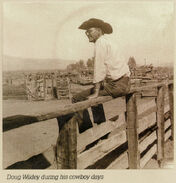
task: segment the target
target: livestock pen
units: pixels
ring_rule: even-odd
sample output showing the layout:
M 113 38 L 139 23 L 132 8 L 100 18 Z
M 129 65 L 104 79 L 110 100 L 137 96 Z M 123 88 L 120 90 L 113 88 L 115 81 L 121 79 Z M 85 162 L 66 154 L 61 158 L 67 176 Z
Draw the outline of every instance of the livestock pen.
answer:
M 48 165 L 43 168 L 53 168 L 53 162 L 55 162 L 58 169 L 95 169 L 99 168 L 104 169 L 117 169 L 121 168 L 126 169 L 138 169 L 143 168 L 151 158 L 155 156 L 161 168 L 165 162 L 164 145 L 168 139 L 174 140 L 173 102 L 173 81 L 168 81 L 170 82 L 152 84 L 140 87 L 131 88 L 130 92 L 125 96 L 114 99 L 110 96 L 100 97 L 96 99 L 90 100 L 68 105 L 61 109 L 44 112 L 38 111 L 29 115 L 21 114 L 17 114 L 14 116 L 3 117 L 3 135 L 4 139 L 8 132 L 12 132 L 23 127 L 24 126 L 43 121 L 74 113 L 73 117 L 68 121 L 64 125 L 58 134 L 61 141 L 55 145 L 60 149 L 57 153 L 58 161 L 54 161 L 55 155 L 52 150 L 46 153 L 43 153 L 44 159 L 48 161 Z M 106 116 L 106 122 L 99 124 L 93 123 L 93 127 L 82 133 L 79 133 L 77 123 L 76 112 L 88 108 L 90 114 L 91 116 L 91 106 L 99 105 L 102 104 L 104 108 Z M 4 168 L 12 168 L 12 165 L 15 161 L 11 164 L 5 165 Z M 32 147 L 32 144 L 27 143 L 24 145 Z M 112 110 L 115 111 L 115 115 L 110 113 Z M 118 106 L 119 101 L 124 105 Z M 7 160 L 6 154 L 2 157 Z M 23 161 L 25 161 L 27 157 L 23 157 Z M 14 134 L 12 138 L 16 138 Z M 106 106 L 111 106 L 110 108 Z

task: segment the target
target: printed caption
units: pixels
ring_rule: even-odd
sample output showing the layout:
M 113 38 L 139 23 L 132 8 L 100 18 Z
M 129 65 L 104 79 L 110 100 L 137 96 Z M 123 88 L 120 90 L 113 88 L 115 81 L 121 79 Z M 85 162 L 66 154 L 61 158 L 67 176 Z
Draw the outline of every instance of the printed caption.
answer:
M 32 180 L 33 182 L 33 180 L 37 181 L 41 180 L 45 181 L 44 180 L 50 181 L 49 180 L 53 181 L 64 180 L 86 180 L 84 181 L 89 180 L 102 180 L 104 179 L 104 175 L 92 174 L 58 174 L 52 175 L 44 174 L 40 175 L 34 174 L 21 174 L 15 175 L 11 174 L 7 174 L 7 178 L 6 179 L 13 182 L 14 181 L 28 180 Z

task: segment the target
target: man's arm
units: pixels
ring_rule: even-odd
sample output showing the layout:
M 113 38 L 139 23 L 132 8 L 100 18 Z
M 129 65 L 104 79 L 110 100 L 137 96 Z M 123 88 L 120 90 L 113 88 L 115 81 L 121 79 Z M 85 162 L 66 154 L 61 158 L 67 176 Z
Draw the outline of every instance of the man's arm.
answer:
M 105 42 L 102 40 L 98 40 L 95 45 L 95 54 L 94 71 L 94 77 L 93 81 L 94 85 L 94 93 L 87 98 L 89 99 L 96 98 L 98 97 L 101 85 L 102 82 L 106 76 L 106 72 L 105 61 L 107 49 Z

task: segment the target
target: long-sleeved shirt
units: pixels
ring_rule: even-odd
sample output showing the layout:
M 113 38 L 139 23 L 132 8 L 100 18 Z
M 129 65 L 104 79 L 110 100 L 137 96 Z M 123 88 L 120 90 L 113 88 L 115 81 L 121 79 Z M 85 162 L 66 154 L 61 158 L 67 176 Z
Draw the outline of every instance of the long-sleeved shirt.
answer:
M 97 83 L 104 80 L 106 77 L 115 80 L 119 79 L 121 77 L 126 74 L 128 76 L 130 76 L 129 66 L 127 64 L 124 60 L 120 60 L 119 55 L 119 50 L 118 50 L 116 45 L 115 45 L 103 35 L 95 42 L 95 55 L 94 72 L 94 76 L 93 83 Z

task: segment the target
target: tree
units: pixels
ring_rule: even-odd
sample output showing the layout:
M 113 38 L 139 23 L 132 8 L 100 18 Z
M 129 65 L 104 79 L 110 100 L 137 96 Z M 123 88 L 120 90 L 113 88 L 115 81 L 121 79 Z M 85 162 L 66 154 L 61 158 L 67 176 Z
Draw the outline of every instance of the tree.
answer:
M 69 64 L 67 67 L 67 71 L 70 71 L 68 72 L 75 70 L 77 70 L 77 68 L 76 64 Z
M 82 60 L 81 60 L 78 62 L 79 64 L 80 69 L 84 69 L 85 67 L 84 61 Z
M 129 68 L 131 73 L 131 76 L 134 76 L 135 74 L 136 66 L 136 62 L 134 58 L 135 57 L 130 57 L 128 63 Z
M 90 57 L 87 61 L 87 67 L 89 68 L 93 68 L 94 66 L 94 58 L 93 56 L 90 60 Z
M 135 57 L 130 57 L 128 63 L 128 64 L 130 68 L 131 69 L 132 69 L 136 68 L 136 62 L 134 58 Z

